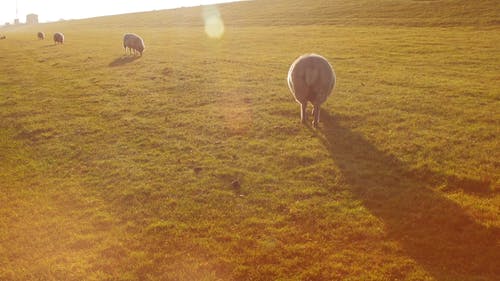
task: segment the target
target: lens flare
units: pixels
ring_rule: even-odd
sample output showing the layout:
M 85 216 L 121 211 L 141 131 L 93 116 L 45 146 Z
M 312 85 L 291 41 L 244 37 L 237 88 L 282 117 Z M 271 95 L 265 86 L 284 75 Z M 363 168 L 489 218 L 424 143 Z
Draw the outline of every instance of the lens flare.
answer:
M 207 35 L 211 38 L 221 38 L 224 33 L 224 24 L 219 11 L 216 6 L 204 6 L 203 9 L 203 16 L 205 24 L 205 31 Z

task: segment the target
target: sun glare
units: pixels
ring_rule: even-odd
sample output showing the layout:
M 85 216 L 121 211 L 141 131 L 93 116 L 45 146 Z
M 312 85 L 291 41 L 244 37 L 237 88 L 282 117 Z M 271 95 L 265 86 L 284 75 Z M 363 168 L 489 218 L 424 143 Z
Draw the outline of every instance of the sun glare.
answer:
M 221 38 L 224 33 L 224 24 L 219 11 L 216 6 L 210 6 L 204 6 L 203 9 L 203 15 L 205 27 L 205 31 L 207 35 L 211 38 L 217 38 L 215 39 Z

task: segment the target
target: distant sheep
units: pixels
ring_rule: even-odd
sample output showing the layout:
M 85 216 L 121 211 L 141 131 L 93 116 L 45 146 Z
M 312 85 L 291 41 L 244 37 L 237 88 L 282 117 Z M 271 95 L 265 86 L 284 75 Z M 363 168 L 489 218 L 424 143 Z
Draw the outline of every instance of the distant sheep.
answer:
M 53 39 L 55 44 L 59 43 L 62 44 L 64 43 L 64 37 L 63 33 L 58 32 L 54 34 Z
M 0 40 L 6 39 L 6 36 L 4 35 L 0 35 Z
M 43 32 L 38 32 L 37 34 L 37 38 L 40 40 L 44 40 L 45 38 L 45 33 Z
M 123 38 L 123 45 L 125 49 L 125 53 L 129 47 L 130 53 L 134 52 L 134 56 L 136 53 L 136 51 L 140 53 L 141 57 L 145 47 L 143 39 L 139 36 L 135 34 L 132 34 L 128 33 L 130 34 L 125 34 Z
M 307 119 L 306 111 L 308 102 L 310 102 L 313 106 L 313 116 L 314 114 L 313 126 L 316 128 L 319 122 L 320 110 L 321 104 L 325 102 L 331 93 L 335 85 L 336 77 L 334 72 L 329 62 L 322 56 L 315 54 L 307 54 L 301 56 L 294 61 L 291 66 L 288 73 L 288 85 L 297 102 L 301 104 L 301 121 L 306 123 Z

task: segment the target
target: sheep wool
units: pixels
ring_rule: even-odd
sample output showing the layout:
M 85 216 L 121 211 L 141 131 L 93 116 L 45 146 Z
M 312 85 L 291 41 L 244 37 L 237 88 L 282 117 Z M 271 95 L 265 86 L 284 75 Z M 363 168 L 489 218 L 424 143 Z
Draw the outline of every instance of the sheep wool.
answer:
M 316 128 L 319 122 L 320 107 L 327 99 L 331 94 L 334 88 L 336 81 L 335 73 L 329 62 L 322 56 L 315 54 L 307 54 L 301 56 L 294 61 L 291 66 L 288 73 L 288 82 L 289 88 L 296 101 L 301 105 L 301 121 L 306 123 L 307 119 L 306 111 L 308 102 L 310 102 L 313 106 L 313 114 L 314 118 L 313 125 Z
M 53 39 L 55 44 L 60 43 L 58 44 L 63 44 L 64 42 L 64 37 L 63 33 L 59 32 L 58 32 L 54 34 Z
M 124 35 L 123 40 L 123 47 L 125 48 L 125 52 L 127 52 L 127 48 L 129 48 L 130 54 L 133 50 L 134 53 L 139 52 L 141 56 L 145 48 L 144 40 L 139 36 L 135 34 L 129 33 Z

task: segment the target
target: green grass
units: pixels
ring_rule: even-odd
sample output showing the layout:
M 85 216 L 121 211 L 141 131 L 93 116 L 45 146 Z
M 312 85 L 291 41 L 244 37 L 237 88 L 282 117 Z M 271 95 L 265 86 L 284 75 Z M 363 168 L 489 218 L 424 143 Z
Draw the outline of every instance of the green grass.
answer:
M 500 274 L 500 215 L 499 174 L 500 97 L 499 8 L 495 1 L 310 1 L 306 8 L 303 1 L 260 1 L 221 5 L 220 10 L 226 26 L 222 39 L 208 39 L 203 30 L 200 7 L 0 29 L 8 38 L 0 41 L 0 280 L 468 280 L 495 280 Z M 334 93 L 324 105 L 318 130 L 300 124 L 299 106 L 286 88 L 287 69 L 297 56 L 314 51 L 330 59 L 339 79 Z M 138 32 L 146 42 L 144 57 L 124 60 L 121 40 L 124 32 Z M 65 32 L 66 42 L 61 47 L 35 38 L 37 30 Z

